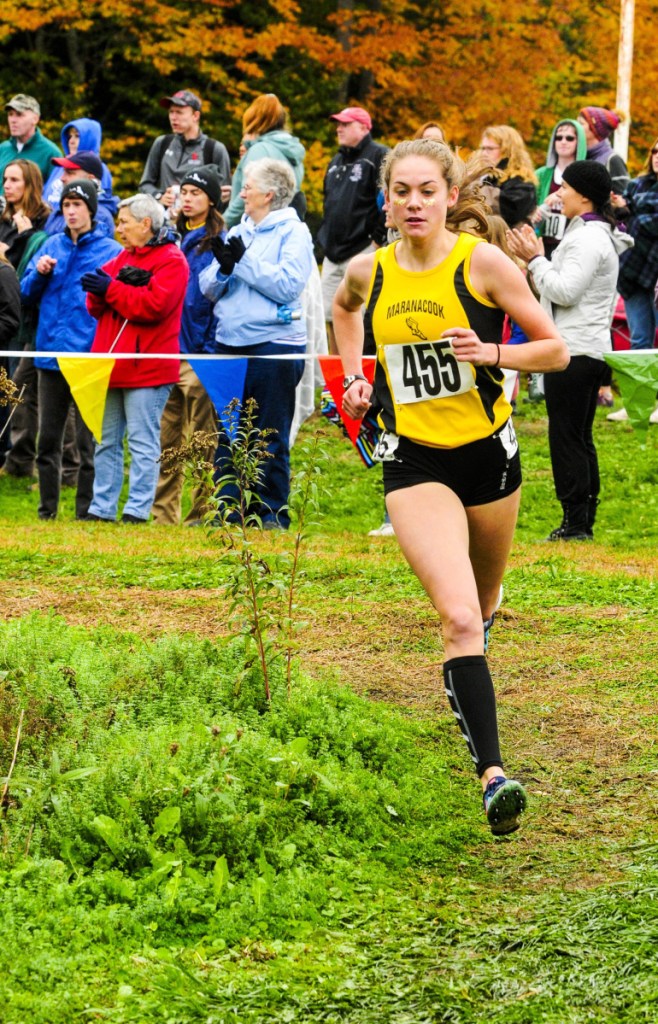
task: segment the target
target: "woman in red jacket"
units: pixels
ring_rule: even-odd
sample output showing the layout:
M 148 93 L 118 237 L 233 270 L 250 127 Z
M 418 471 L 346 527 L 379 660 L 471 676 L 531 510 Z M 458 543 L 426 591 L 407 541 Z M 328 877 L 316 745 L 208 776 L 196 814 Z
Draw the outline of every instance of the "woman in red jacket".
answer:
M 164 210 L 151 196 L 141 194 L 121 202 L 118 215 L 117 232 L 125 250 L 97 271 L 83 275 L 82 284 L 88 293 L 87 306 L 98 323 L 92 351 L 120 353 L 179 353 L 179 332 L 182 308 L 189 273 L 187 261 L 174 242 L 175 237 L 164 225 Z M 123 510 L 122 522 L 145 523 L 150 513 L 158 477 L 160 450 L 160 419 L 172 386 L 179 379 L 179 360 L 141 359 L 117 359 L 111 375 L 104 415 L 101 441 L 96 450 L 94 494 L 87 518 L 115 522 L 123 480 L 123 441 L 126 434 L 131 458 L 128 499 Z

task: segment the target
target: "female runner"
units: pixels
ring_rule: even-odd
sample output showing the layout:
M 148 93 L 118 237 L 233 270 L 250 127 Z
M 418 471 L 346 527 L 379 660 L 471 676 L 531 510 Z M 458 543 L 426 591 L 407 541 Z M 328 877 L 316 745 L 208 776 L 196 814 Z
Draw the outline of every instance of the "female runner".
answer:
M 527 800 L 522 784 L 505 777 L 499 746 L 494 689 L 485 656 L 485 638 L 497 607 L 519 507 L 521 475 L 518 449 L 500 367 L 535 372 L 562 370 L 569 362 L 568 351 L 555 326 L 532 295 L 520 270 L 499 250 L 469 232 L 486 230 L 486 206 L 463 164 L 446 145 L 429 139 L 399 143 L 383 162 L 382 181 L 391 220 L 400 233 L 400 241 L 351 261 L 334 303 L 336 334 L 346 376 L 344 407 L 350 416 L 361 417 L 376 397 L 384 432 L 381 446 L 387 508 L 404 555 L 430 597 L 442 621 L 445 652 L 443 671 L 447 695 L 483 786 L 485 811 L 493 834 L 514 832 Z M 361 305 L 368 304 L 378 350 L 374 390 L 362 375 L 363 335 Z M 521 327 L 532 343 L 501 347 L 501 331 L 505 312 Z

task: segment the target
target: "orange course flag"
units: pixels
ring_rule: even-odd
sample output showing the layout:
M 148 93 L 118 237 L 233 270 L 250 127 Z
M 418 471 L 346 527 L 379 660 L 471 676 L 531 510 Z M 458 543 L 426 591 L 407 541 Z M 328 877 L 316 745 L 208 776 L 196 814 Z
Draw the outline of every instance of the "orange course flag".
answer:
M 69 384 L 72 395 L 82 418 L 99 444 L 101 440 L 104 412 L 111 373 L 117 360 L 110 357 L 106 358 L 93 359 L 74 357 L 60 357 L 58 361 L 60 370 Z

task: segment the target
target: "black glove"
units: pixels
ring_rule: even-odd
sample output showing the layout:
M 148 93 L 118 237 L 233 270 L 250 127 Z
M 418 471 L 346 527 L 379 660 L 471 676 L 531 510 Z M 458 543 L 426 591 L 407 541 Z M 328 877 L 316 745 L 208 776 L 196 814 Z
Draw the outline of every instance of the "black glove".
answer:
M 227 245 L 233 256 L 235 263 L 239 262 L 246 251 L 246 247 L 240 236 L 235 235 L 228 240 Z
M 246 249 L 243 242 L 238 236 L 233 236 L 227 243 L 217 235 L 211 239 L 211 247 L 213 254 L 217 260 L 221 274 L 228 277 L 233 272 L 235 265 L 242 257 Z
M 104 298 L 113 278 L 99 267 L 95 271 L 84 274 L 81 279 L 81 283 L 83 290 Z
M 152 271 L 131 265 L 124 265 L 117 274 L 117 280 L 132 286 L 143 286 L 148 284 L 152 276 Z

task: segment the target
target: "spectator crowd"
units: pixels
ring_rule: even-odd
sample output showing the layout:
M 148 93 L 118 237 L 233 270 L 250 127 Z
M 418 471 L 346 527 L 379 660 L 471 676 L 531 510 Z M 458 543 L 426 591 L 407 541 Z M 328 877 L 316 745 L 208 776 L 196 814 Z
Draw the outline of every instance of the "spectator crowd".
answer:
M 42 135 L 38 99 L 20 92 L 5 103 L 10 137 L 0 145 L 0 348 L 11 353 L 1 363 L 20 391 L 22 401 L 11 410 L 0 408 L 0 474 L 37 479 L 39 519 L 56 519 L 62 486 L 76 487 L 76 519 L 177 525 L 181 520 L 182 474 L 161 472 L 160 452 L 201 431 L 218 482 L 231 471 L 220 399 L 194 357 L 218 355 L 214 373 L 230 372 L 235 399 L 256 401 L 256 426 L 272 431 L 255 507 L 265 529 L 289 528 L 290 447 L 301 418 L 312 411 L 317 354 L 338 352 L 334 326 L 335 297 L 353 259 L 399 243 L 400 231 L 381 172 L 389 148 L 374 140 L 371 113 L 356 105 L 331 114 L 338 147 L 325 172 L 322 221 L 314 241 L 305 222 L 304 145 L 290 130 L 287 112 L 275 94 L 258 95 L 244 112 L 239 160 L 233 172 L 226 145 L 202 132 L 202 98 L 185 88 L 160 99 L 171 128 L 151 144 L 136 195 L 121 199 L 113 193 L 112 172 L 103 160 L 101 123 L 85 116 L 63 124 L 58 144 Z M 498 246 L 521 269 L 565 340 L 572 358 L 568 367 L 532 381 L 546 401 L 555 489 L 564 517 L 548 540 L 591 539 L 601 485 L 592 433 L 596 405 L 612 405 L 611 381 L 605 360 L 613 311 L 622 296 L 633 349 L 653 347 L 658 324 L 655 293 L 658 274 L 658 139 L 651 144 L 643 172 L 633 180 L 611 142 L 621 119 L 614 111 L 588 105 L 554 125 L 543 166 L 536 169 L 520 133 L 509 125 L 489 125 L 468 164 L 485 207 L 462 229 Z M 77 408 L 72 387 L 54 353 L 90 353 L 118 356 L 110 373 L 100 435 L 96 439 Z M 376 354 L 370 317 L 381 283 L 374 272 L 361 318 L 366 354 Z M 434 120 L 419 127 L 413 138 L 447 148 L 461 140 L 447 140 L 440 124 Z M 491 343 L 525 344 L 528 339 L 509 315 L 498 337 L 482 338 Z M 127 500 L 119 509 L 124 480 L 124 442 L 130 454 Z M 201 522 L 204 509 L 194 494 L 187 524 Z M 236 355 L 244 358 L 244 372 L 235 377 Z M 394 532 L 388 518 L 374 534 Z M 609 416 L 618 422 L 627 416 L 622 408 Z

